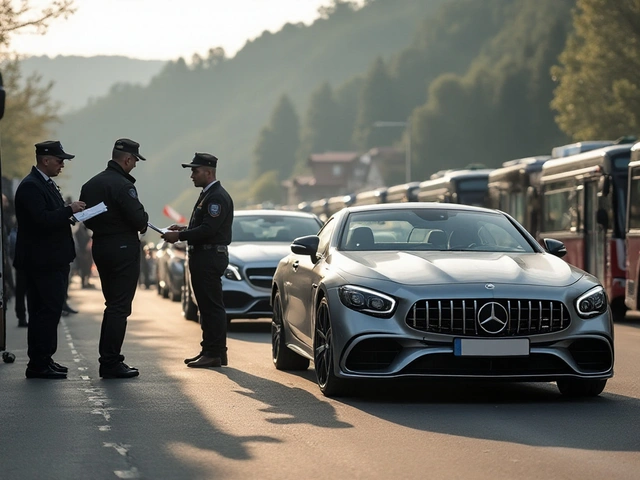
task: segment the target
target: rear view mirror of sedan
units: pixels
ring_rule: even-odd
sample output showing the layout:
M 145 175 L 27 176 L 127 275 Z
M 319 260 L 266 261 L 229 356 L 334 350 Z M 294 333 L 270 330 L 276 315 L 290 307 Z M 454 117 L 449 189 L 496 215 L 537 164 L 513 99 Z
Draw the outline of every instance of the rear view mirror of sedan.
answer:
M 545 249 L 551 254 L 556 256 L 560 258 L 566 255 L 567 251 L 565 245 L 561 241 L 549 238 L 545 238 L 543 241 Z
M 294 254 L 303 255 L 307 255 L 311 256 L 312 260 L 315 261 L 318 247 L 319 243 L 319 237 L 316 235 L 310 235 L 308 236 L 299 237 L 294 240 L 291 245 L 291 250 Z

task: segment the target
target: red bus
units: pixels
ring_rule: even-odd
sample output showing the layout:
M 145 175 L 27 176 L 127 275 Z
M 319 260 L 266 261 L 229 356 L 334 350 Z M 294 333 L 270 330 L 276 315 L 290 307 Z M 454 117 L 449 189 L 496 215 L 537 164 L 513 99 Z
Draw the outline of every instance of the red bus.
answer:
M 625 237 L 627 257 L 626 264 L 626 272 L 627 276 L 625 302 L 626 305 L 629 309 L 636 310 L 640 309 L 638 293 L 638 285 L 640 273 L 640 143 L 636 143 L 631 149 L 631 157 L 629 166 L 627 215 L 626 224 L 626 237 Z
M 542 212 L 539 238 L 550 237 L 563 241 L 567 250 L 566 261 L 596 276 L 604 286 L 610 301 L 614 319 L 623 319 L 626 311 L 625 300 L 626 266 L 625 243 L 628 169 L 632 144 L 611 146 L 549 161 L 543 165 L 540 181 L 540 193 L 542 200 Z
M 533 236 L 537 236 L 539 229 L 539 215 L 540 211 L 538 189 L 543 164 L 552 157 L 549 156 L 534 156 L 505 162 L 502 167 L 494 170 L 489 173 L 488 187 L 489 207 L 506 212 L 514 218 L 528 230 Z

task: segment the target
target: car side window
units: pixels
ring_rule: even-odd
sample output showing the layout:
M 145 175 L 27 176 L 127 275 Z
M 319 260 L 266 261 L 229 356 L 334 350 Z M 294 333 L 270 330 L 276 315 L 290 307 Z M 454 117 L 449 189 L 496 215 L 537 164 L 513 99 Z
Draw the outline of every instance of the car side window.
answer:
M 330 242 L 336 223 L 333 218 L 330 218 L 321 229 L 318 234 L 319 239 L 318 252 L 318 256 L 325 256 L 328 250 Z

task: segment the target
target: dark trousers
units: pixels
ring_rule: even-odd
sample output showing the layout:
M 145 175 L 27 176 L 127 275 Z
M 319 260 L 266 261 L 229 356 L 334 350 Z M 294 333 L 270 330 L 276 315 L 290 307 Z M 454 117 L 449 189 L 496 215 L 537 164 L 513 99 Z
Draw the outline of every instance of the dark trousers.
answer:
M 105 308 L 103 316 L 99 346 L 99 364 L 111 367 L 125 360 L 121 352 L 126 330 L 128 316 L 131 314 L 132 304 L 135 295 L 140 269 L 140 249 L 138 243 L 123 243 L 111 240 L 100 242 L 94 242 L 92 249 L 93 256 L 99 275 L 105 300 Z
M 26 306 L 25 299 L 26 301 L 27 284 L 26 273 L 20 269 L 15 269 L 15 310 L 16 316 L 20 322 L 26 321 L 27 318 L 26 313 Z
M 210 357 L 219 357 L 226 352 L 227 323 L 226 312 L 223 301 L 221 278 L 228 264 L 228 255 L 223 253 L 218 253 L 212 250 L 189 251 L 189 267 L 193 292 L 196 298 L 200 314 L 200 320 L 203 336 L 201 354 Z
M 69 272 L 69 266 L 58 270 L 44 271 L 33 271 L 25 270 L 29 321 L 27 336 L 29 364 L 29 368 L 40 370 L 46 367 L 50 362 L 57 349 L 57 328 L 59 323 L 66 294 Z

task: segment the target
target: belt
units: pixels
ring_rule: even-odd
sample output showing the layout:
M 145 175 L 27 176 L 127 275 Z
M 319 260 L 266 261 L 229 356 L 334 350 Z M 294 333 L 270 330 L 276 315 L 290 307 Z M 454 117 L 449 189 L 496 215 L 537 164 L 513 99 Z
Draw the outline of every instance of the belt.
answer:
M 196 251 L 213 250 L 217 253 L 228 253 L 228 249 L 226 245 L 206 244 L 202 244 L 200 245 L 189 245 L 188 248 L 189 251 Z

